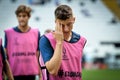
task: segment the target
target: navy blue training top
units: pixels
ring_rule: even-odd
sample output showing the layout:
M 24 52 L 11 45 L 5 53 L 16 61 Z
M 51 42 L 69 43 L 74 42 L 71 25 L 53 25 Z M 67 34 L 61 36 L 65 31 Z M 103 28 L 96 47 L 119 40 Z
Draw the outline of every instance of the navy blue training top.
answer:
M 13 28 L 16 32 L 23 33 L 17 26 Z M 7 45 L 7 38 L 5 33 L 5 42 L 4 46 L 6 49 Z M 40 36 L 40 32 L 38 32 L 38 44 L 39 44 Z M 38 46 L 37 50 L 39 50 L 39 46 Z M 29 31 L 31 28 L 28 30 Z
M 54 51 L 48 39 L 44 34 L 40 39 L 40 40 L 39 44 L 40 42 L 39 46 L 43 59 L 44 63 L 45 63 L 50 60 L 53 55 Z M 70 41 L 69 42 L 69 43 L 73 43 L 77 42 L 80 38 L 80 35 L 74 32 L 72 32 L 72 37 Z

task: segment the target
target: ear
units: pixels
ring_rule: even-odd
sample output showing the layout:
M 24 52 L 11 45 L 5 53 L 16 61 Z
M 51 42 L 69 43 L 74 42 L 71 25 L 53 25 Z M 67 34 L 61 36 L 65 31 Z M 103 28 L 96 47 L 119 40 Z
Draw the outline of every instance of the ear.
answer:
M 55 24 L 57 21 L 57 19 L 55 19 Z
M 27 16 L 30 18 L 31 16 L 32 15 Z
M 73 22 L 75 22 L 75 17 L 73 17 Z
M 75 21 L 75 17 L 73 17 L 74 22 Z

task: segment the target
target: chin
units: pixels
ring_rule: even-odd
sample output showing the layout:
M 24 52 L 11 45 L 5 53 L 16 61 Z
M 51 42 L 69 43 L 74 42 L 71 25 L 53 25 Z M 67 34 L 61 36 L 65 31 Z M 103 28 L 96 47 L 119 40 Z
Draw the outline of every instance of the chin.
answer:
M 62 33 L 66 34 L 70 32 L 69 31 L 65 31 Z
M 22 27 L 26 27 L 26 25 L 19 25 Z

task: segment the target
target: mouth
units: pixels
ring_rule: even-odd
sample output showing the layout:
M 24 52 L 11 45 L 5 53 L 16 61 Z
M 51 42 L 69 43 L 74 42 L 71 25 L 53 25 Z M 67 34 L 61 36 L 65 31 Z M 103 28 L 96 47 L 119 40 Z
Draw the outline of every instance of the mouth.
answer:
M 26 23 L 24 21 L 20 21 L 20 22 L 18 23 L 22 25 Z

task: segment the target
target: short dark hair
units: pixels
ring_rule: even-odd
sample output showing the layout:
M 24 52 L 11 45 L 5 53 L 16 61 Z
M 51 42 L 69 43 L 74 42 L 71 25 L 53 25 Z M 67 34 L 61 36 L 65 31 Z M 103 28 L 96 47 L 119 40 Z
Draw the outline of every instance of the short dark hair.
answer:
M 73 16 L 72 9 L 67 5 L 61 5 L 57 7 L 54 14 L 55 14 L 55 18 L 58 19 L 64 20 L 68 19 Z
M 26 6 L 27 5 L 20 5 L 19 7 L 18 5 L 17 11 L 16 9 L 15 13 L 18 17 L 18 14 L 24 12 L 22 13 L 27 13 L 27 14 L 30 18 L 31 15 L 30 14 L 32 10 L 31 8 Z

